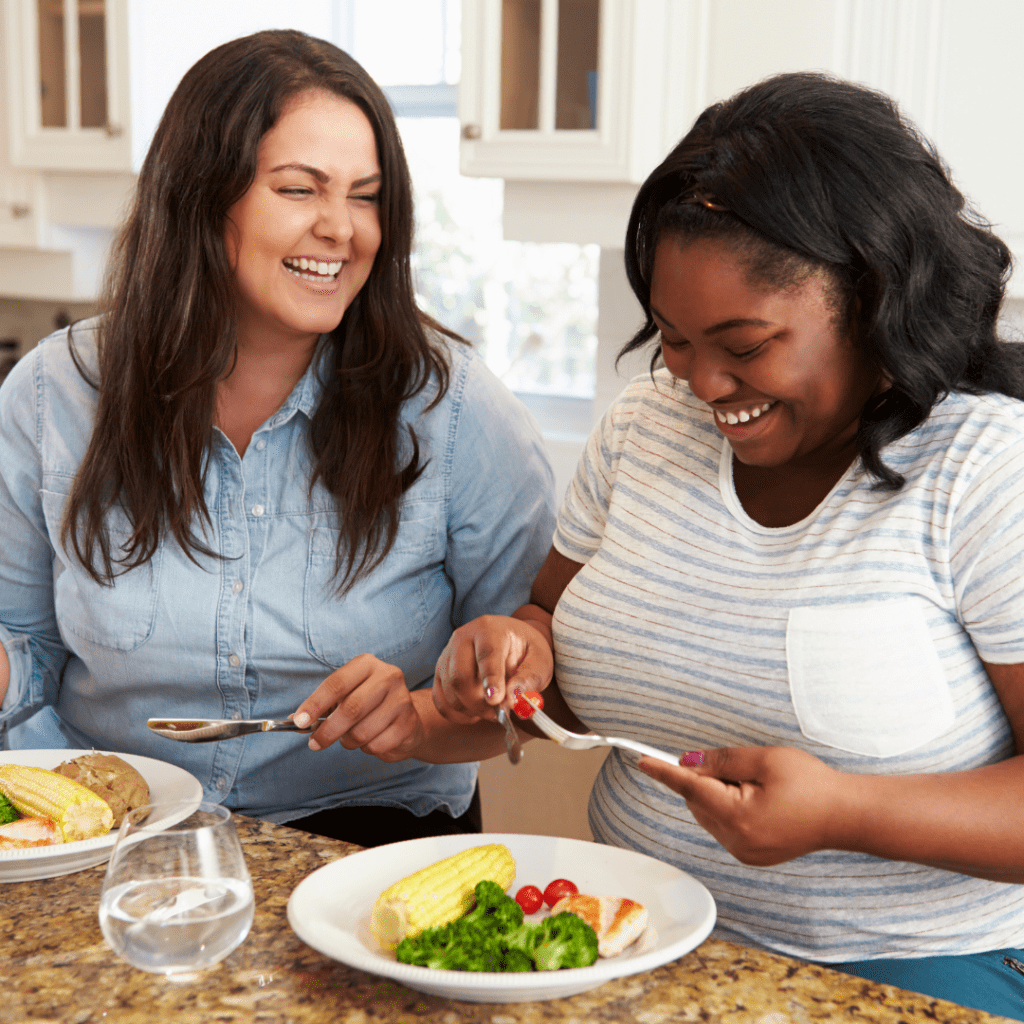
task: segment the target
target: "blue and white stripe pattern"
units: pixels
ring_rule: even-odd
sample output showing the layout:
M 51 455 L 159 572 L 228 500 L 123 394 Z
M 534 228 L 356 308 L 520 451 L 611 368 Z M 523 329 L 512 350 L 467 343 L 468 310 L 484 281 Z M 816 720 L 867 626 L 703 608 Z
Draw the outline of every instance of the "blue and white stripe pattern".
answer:
M 805 749 L 840 771 L 896 774 L 956 771 L 1003 760 L 1014 753 L 1010 729 L 981 661 L 1012 664 L 1024 658 L 1024 403 L 999 396 L 947 396 L 920 427 L 886 449 L 883 457 L 908 480 L 898 493 L 878 490 L 856 462 L 810 517 L 786 528 L 764 528 L 746 516 L 732 485 L 732 450 L 714 426 L 709 408 L 664 371 L 634 380 L 594 430 L 560 514 L 554 547 L 584 565 L 557 605 L 554 622 L 558 683 L 576 714 L 594 730 L 640 739 L 672 751 L 781 744 Z M 682 800 L 635 769 L 637 758 L 616 749 L 605 763 L 590 800 L 591 825 L 598 840 L 650 853 L 696 875 L 716 895 L 721 935 L 793 955 L 827 961 L 985 951 L 1024 943 L 1024 889 L 918 865 L 841 852 L 820 852 L 771 868 L 745 868 L 694 822 Z M 812 650 L 806 687 L 796 685 L 796 651 Z M 827 624 L 808 640 L 801 632 L 807 619 Z M 905 747 L 908 726 L 915 727 L 912 750 Z M 824 734 L 807 724 L 824 721 Z

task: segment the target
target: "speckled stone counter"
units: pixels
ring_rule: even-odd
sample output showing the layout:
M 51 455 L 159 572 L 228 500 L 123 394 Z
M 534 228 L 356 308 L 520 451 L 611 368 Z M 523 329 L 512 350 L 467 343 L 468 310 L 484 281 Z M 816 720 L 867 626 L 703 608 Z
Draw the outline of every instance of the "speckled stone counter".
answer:
M 582 995 L 544 1002 L 494 1005 L 458 1002 L 424 995 L 326 958 L 303 943 L 287 925 L 286 904 L 297 882 L 324 864 L 355 851 L 356 847 L 251 819 L 238 818 L 238 825 L 256 890 L 256 917 L 249 937 L 226 961 L 202 973 L 173 980 L 140 972 L 119 960 L 105 945 L 96 916 L 104 867 L 61 878 L 0 885 L 0 1023 L 81 1024 L 88 1022 L 196 1022 L 280 1024 L 586 1024 L 590 1022 L 773 1024 L 809 1024 L 820 1021 L 975 1024 L 1006 1020 L 948 1003 L 711 939 L 677 961 L 648 972 L 612 981 Z

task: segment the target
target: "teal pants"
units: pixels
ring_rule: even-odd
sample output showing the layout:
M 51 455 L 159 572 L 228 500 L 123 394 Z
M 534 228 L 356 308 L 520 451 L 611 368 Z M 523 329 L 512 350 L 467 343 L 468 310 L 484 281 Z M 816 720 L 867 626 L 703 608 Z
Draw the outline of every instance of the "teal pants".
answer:
M 1024 949 L 1002 949 L 978 954 L 928 957 L 917 959 L 859 961 L 821 965 L 832 969 L 915 992 L 939 998 L 990 1013 L 1024 1021 Z

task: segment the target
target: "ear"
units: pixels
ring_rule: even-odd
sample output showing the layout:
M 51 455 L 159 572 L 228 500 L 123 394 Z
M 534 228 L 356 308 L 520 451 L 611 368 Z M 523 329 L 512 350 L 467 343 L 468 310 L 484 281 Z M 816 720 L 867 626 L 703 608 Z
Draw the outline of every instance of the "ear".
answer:
M 240 247 L 240 235 L 237 226 L 231 218 L 230 211 L 225 218 L 223 233 L 223 237 L 227 258 L 232 271 L 237 270 L 238 255 Z

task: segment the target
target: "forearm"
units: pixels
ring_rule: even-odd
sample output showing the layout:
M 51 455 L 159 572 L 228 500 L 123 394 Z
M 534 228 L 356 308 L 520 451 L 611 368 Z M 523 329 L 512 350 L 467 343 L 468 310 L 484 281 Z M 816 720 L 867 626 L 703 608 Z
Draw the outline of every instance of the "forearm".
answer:
M 996 881 L 1024 884 L 1024 802 L 1020 795 L 1024 786 L 1024 757 L 1018 756 L 998 764 L 963 772 L 905 776 L 844 775 L 832 825 L 837 837 L 829 846 L 895 860 L 914 862 Z
M 505 754 L 504 729 L 495 721 L 480 721 L 467 725 L 453 723 L 442 717 L 435 707 L 430 689 L 413 691 L 411 697 L 423 727 L 424 740 L 408 755 L 425 762 L 439 764 L 468 762 L 487 759 Z M 524 744 L 533 737 L 517 722 Z

